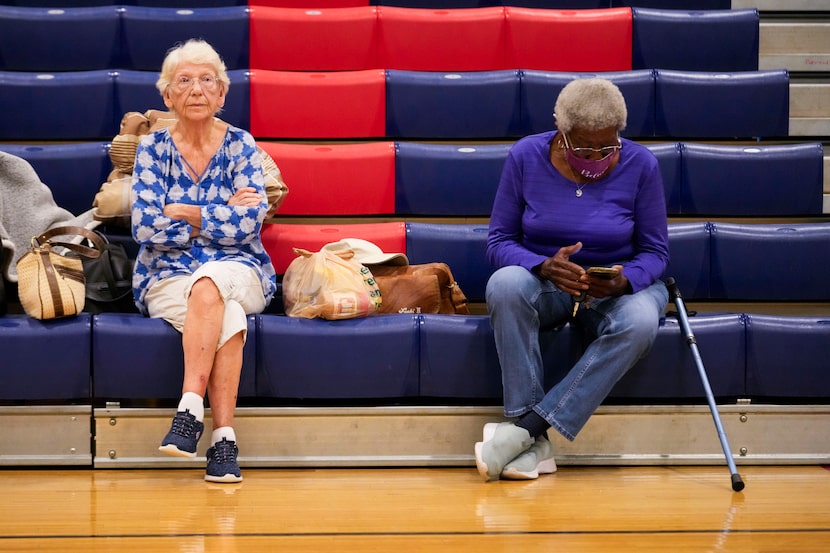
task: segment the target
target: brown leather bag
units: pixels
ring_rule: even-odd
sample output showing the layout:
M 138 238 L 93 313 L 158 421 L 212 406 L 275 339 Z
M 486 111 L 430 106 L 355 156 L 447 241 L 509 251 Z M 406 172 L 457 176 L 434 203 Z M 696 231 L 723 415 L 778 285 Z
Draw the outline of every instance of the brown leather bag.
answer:
M 421 313 L 470 315 L 466 298 L 447 264 L 438 262 L 433 263 L 397 266 L 393 265 L 371 265 L 369 268 L 381 292 L 382 303 L 378 313 Z

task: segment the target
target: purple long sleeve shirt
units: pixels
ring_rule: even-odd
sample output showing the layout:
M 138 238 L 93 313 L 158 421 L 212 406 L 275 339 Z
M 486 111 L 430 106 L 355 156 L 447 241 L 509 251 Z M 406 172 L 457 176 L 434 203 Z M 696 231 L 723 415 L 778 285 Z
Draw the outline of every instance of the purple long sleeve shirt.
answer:
M 584 266 L 621 264 L 634 292 L 644 289 L 661 277 L 668 263 L 668 235 L 664 190 L 657 160 L 646 147 L 623 138 L 618 164 L 606 177 L 582 187 L 582 197 L 576 197 L 577 184 L 563 177 L 550 162 L 550 147 L 555 131 L 526 136 L 513 146 L 506 160 L 491 214 L 487 247 L 487 260 L 496 267 L 518 265 L 530 270 L 552 256 L 561 248 L 581 241 L 584 247 L 569 260 Z

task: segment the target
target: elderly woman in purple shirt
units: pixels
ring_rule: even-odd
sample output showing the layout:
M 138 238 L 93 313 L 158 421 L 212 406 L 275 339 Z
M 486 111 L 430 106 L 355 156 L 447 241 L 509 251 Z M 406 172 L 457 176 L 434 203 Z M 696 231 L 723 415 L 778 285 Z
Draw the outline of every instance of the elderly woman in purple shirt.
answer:
M 623 95 L 613 83 L 600 77 L 573 80 L 561 92 L 553 109 L 557 130 L 528 136 L 516 142 L 506 160 L 491 216 L 487 248 L 488 260 L 498 268 L 487 283 L 486 299 L 502 371 L 505 416 L 512 421 L 485 424 L 482 441 L 474 444 L 478 472 L 486 479 L 531 479 L 556 470 L 552 447 L 546 433 L 551 427 L 572 441 L 615 384 L 651 348 L 668 301 L 668 294 L 660 279 L 668 261 L 667 220 L 663 185 L 657 161 L 647 148 L 618 136 L 626 123 L 627 111 Z M 539 331 L 561 327 L 571 321 L 591 338 L 590 344 L 566 375 L 551 388 L 546 390 Z

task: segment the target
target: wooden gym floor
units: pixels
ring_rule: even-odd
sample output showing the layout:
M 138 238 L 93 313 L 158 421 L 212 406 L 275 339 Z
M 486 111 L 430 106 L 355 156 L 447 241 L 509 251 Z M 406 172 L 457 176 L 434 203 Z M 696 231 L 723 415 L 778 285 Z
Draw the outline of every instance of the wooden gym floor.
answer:
M 229 485 L 204 483 L 202 469 L 148 469 L 0 470 L 0 552 L 215 552 L 250 553 L 270 551 L 381 552 L 604 552 L 673 553 L 726 552 L 830 552 L 830 470 L 820 466 L 738 466 L 747 488 L 741 493 L 732 492 L 728 470 L 725 466 L 565 467 L 536 481 L 483 483 L 474 468 L 243 469 L 244 483 Z

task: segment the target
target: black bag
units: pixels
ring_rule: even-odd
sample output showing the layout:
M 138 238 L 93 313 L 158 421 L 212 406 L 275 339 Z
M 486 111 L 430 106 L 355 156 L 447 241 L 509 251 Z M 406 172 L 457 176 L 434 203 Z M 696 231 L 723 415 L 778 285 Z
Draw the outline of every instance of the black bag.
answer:
M 86 302 L 84 311 L 95 314 L 106 312 L 138 312 L 134 302 L 132 291 L 132 282 L 133 262 L 127 254 L 123 245 L 111 242 L 102 234 L 96 232 L 103 242 L 103 246 L 99 246 L 100 254 L 97 258 L 83 258 L 83 269 L 86 281 Z

